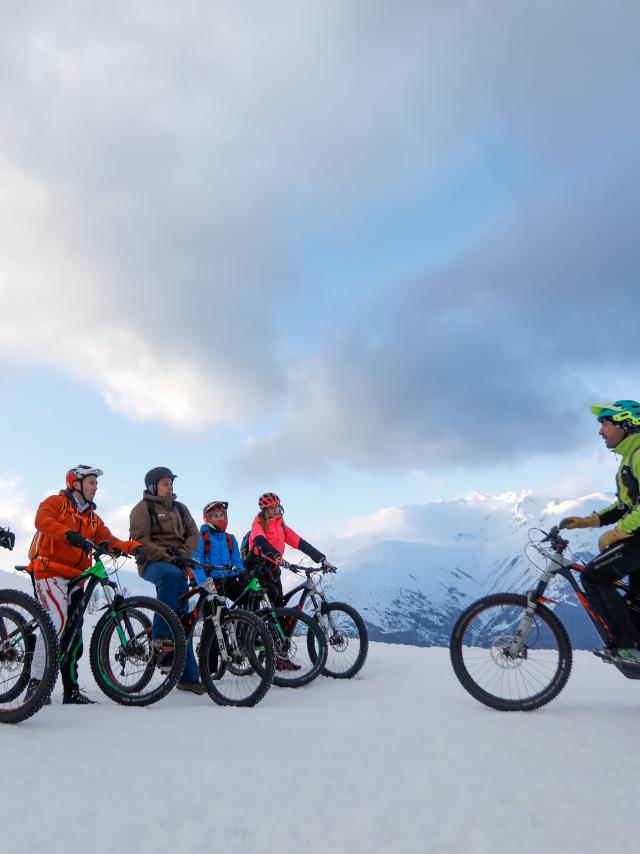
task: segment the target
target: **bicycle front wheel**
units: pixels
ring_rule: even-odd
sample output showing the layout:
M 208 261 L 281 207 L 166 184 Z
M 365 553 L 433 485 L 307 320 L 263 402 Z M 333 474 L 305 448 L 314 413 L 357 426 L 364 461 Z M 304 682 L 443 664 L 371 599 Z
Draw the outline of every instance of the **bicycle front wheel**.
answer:
M 322 673 L 326 676 L 338 679 L 349 679 L 358 673 L 364 665 L 368 652 L 368 634 L 366 626 L 360 614 L 352 607 L 345 603 L 334 602 L 322 604 L 321 627 L 326 637 L 328 654 L 326 663 Z M 307 638 L 310 655 L 315 654 L 314 638 L 308 633 Z
M 0 590 L 0 723 L 18 723 L 35 714 L 49 699 L 58 676 L 58 644 L 55 628 L 50 618 L 39 603 L 30 595 L 18 590 Z M 25 699 L 27 686 L 31 677 L 31 669 L 37 644 L 40 661 L 44 666 L 44 673 L 37 688 L 29 698 Z
M 186 657 L 186 643 L 183 629 L 177 616 L 170 607 L 156 599 L 140 596 L 121 600 L 105 613 L 96 626 L 92 635 L 90 649 L 90 661 L 93 674 L 98 686 L 109 698 L 123 705 L 134 706 L 145 706 L 158 701 L 171 691 L 183 673 Z M 162 627 L 162 637 L 153 638 L 153 622 Z
M 514 654 L 509 650 L 527 609 L 527 599 L 525 595 L 503 593 L 485 597 L 472 604 L 460 615 L 453 629 L 450 644 L 450 657 L 455 674 L 463 686 L 473 697 L 489 707 L 503 711 L 528 711 L 541 707 L 557 696 L 564 687 L 570 674 L 572 663 L 572 648 L 566 631 L 556 616 L 542 604 L 537 605 L 533 620 L 518 652 Z
M 327 659 L 327 641 L 321 627 L 308 615 L 296 608 L 278 608 L 274 609 L 261 609 L 258 613 L 266 622 L 270 629 L 275 648 L 276 658 L 275 672 L 272 683 L 279 687 L 287 687 L 296 688 L 308 684 L 321 674 Z
M 263 699 L 271 685 L 275 664 L 275 654 L 270 632 L 265 623 L 254 614 L 244 609 L 235 608 L 223 613 L 220 623 L 224 649 L 222 651 L 212 618 L 205 619 L 199 646 L 199 664 L 202 681 L 210 697 L 219 705 L 249 707 L 254 706 Z

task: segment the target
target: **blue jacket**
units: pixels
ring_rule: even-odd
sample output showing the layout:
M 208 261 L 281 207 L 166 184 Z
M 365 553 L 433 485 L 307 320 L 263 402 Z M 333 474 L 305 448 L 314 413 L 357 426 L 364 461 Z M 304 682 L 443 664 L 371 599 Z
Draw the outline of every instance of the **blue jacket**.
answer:
M 226 566 L 231 565 L 235 567 L 243 568 L 242 562 L 236 537 L 230 534 L 232 547 L 230 552 L 226 532 L 215 531 L 204 523 L 200 528 L 200 541 L 196 550 L 193 555 L 195 559 L 203 563 Z M 206 578 L 206 572 L 195 566 L 192 571 L 197 583 L 202 583 Z M 210 548 L 209 553 L 205 555 L 205 543 L 204 532 L 209 534 Z M 219 571 L 211 571 L 211 577 L 217 578 L 230 574 Z

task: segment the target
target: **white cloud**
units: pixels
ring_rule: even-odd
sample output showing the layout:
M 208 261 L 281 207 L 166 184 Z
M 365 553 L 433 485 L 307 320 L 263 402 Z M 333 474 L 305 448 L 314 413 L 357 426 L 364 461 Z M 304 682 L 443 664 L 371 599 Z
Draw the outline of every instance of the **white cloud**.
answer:
M 0 38 L 0 230 L 0 297 L 10 322 L 0 345 L 2 362 L 50 363 L 99 389 L 108 405 L 134 419 L 160 419 L 186 430 L 271 415 L 289 401 L 293 413 L 268 443 L 255 443 L 259 456 L 304 471 L 338 457 L 355 466 L 376 466 L 386 437 L 390 465 L 413 465 L 449 459 L 468 447 L 465 435 L 445 446 L 428 435 L 419 415 L 404 411 L 421 387 L 418 405 L 432 420 L 441 389 L 433 376 L 450 374 L 462 344 L 478 361 L 479 376 L 462 367 L 472 391 L 486 375 L 494 380 L 484 394 L 491 407 L 504 390 L 491 361 L 479 359 L 488 341 L 473 333 L 479 316 L 497 311 L 499 322 L 487 337 L 502 343 L 495 363 L 514 366 L 510 381 L 519 384 L 517 369 L 561 335 L 543 310 L 533 314 L 537 333 L 514 342 L 513 321 L 526 321 L 531 299 L 518 314 L 513 283 L 531 296 L 557 285 L 553 267 L 538 266 L 528 279 L 523 272 L 531 255 L 561 256 L 567 247 L 544 238 L 525 216 L 518 231 L 500 229 L 470 266 L 479 260 L 491 282 L 498 279 L 506 246 L 508 274 L 487 300 L 464 264 L 435 284 L 422 280 L 414 289 L 428 294 L 393 311 L 406 289 L 384 283 L 389 300 L 382 317 L 366 303 L 348 317 L 342 345 L 329 337 L 322 352 L 289 378 L 283 372 L 291 300 L 314 301 L 298 270 L 296 228 L 302 219 L 306 235 L 348 235 L 351 221 L 401 199 L 430 198 L 446 176 L 456 177 L 486 140 L 514 145 L 536 186 L 534 195 L 576 196 L 576 204 L 597 212 L 601 194 L 586 204 L 569 182 L 604 174 L 604 199 L 628 200 L 617 219 L 604 206 L 602 221 L 635 223 L 632 179 L 616 194 L 606 180 L 611 161 L 624 178 L 635 173 L 637 123 L 628 110 L 637 86 L 637 4 L 621 2 L 614 15 L 603 17 L 598 3 L 508 7 L 502 2 L 402 3 L 330 2 L 309 6 L 288 0 L 268 6 L 191 2 L 165 7 L 149 2 L 112 4 L 106 13 L 61 5 L 11 7 Z M 596 222 L 604 269 L 617 276 L 615 238 Z M 594 231 L 572 231 L 569 218 L 558 217 L 555 232 L 582 249 Z M 406 310 L 423 325 L 407 335 Z M 584 310 L 576 319 L 578 329 L 588 328 Z

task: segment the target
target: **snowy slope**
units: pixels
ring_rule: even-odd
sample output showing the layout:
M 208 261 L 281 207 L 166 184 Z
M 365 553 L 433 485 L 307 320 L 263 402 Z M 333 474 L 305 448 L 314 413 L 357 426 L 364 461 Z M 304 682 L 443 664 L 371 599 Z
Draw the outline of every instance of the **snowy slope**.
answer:
M 534 713 L 497 713 L 481 706 L 461 689 L 450 669 L 446 650 L 374 644 L 362 675 L 349 683 L 321 680 L 297 691 L 272 689 L 259 707 L 243 710 L 215 707 L 208 698 L 174 693 L 150 709 L 125 709 L 100 696 L 100 707 L 62 707 L 58 701 L 22 725 L 0 727 L 3 772 L 0 802 L 2 852 L 61 854 L 70 850 L 95 854 L 200 854 L 299 854 L 303 852 L 425 854 L 577 852 L 599 854 L 604 850 L 636 851 L 635 806 L 639 750 L 630 736 L 637 728 L 640 687 L 586 653 L 578 653 L 566 689 L 551 705 Z M 84 683 L 95 698 L 99 697 L 83 659 Z

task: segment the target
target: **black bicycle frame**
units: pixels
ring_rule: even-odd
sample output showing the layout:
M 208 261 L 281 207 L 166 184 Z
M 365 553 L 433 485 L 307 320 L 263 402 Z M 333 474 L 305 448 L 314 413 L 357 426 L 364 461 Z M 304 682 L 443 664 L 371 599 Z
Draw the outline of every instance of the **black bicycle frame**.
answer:
M 116 592 L 111 599 L 107 594 L 107 589 L 117 589 L 117 585 L 109 580 L 99 559 L 96 564 L 68 583 L 67 588 L 69 593 L 79 584 L 86 582 L 82 597 L 69 617 L 59 640 L 59 663 L 64 664 L 73 651 L 75 643 L 82 630 L 84 616 L 94 591 L 98 585 L 102 587 L 107 605 L 103 608 L 111 608 L 112 613 L 124 598 Z M 124 620 L 130 639 L 135 634 L 127 615 L 125 613 Z

